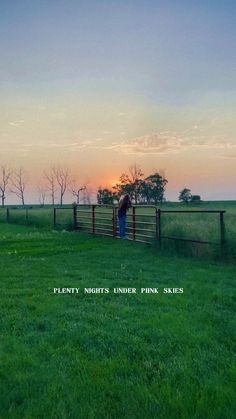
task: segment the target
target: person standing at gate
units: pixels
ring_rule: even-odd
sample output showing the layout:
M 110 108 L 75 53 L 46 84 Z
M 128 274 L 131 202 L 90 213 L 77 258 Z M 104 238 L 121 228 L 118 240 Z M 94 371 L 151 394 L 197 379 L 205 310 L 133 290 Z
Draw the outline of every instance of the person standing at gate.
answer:
M 120 238 L 125 239 L 126 237 L 126 231 L 125 233 L 126 227 L 126 214 L 127 210 L 131 207 L 131 200 L 128 194 L 122 195 L 119 201 L 118 211 L 119 229 L 119 234 Z

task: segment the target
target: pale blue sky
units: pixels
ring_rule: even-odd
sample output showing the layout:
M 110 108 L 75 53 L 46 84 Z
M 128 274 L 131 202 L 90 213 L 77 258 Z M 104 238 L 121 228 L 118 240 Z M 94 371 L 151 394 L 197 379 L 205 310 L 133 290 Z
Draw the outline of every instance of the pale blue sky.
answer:
M 95 1 L 55 0 L 0 0 L 0 75 L 1 111 L 0 124 L 1 160 L 7 160 L 11 146 L 14 164 L 22 165 L 31 160 L 35 169 L 37 160 L 47 153 L 46 164 L 50 164 L 54 155 L 60 161 L 64 159 L 74 164 L 75 149 L 71 150 L 71 144 L 77 144 L 78 153 L 84 153 L 83 159 L 97 160 L 96 169 L 103 181 L 114 168 L 114 178 L 130 164 L 136 161 L 147 171 L 156 168 L 164 169 L 169 180 L 168 191 L 170 198 L 176 197 L 178 189 L 185 186 L 198 188 L 194 164 L 200 162 L 209 167 L 209 194 L 205 188 L 206 180 L 203 175 L 199 191 L 213 198 L 234 198 L 235 173 L 233 167 L 236 156 L 235 122 L 236 88 L 236 1 L 146 0 L 99 0 Z M 227 167 L 225 184 L 218 190 L 216 177 L 218 164 L 223 171 L 224 163 Z M 173 164 L 178 168 L 179 182 L 175 178 Z M 187 157 L 189 167 L 180 170 Z M 86 177 L 86 165 L 82 165 L 81 172 Z M 98 154 L 97 140 L 102 154 Z M 53 155 L 48 150 L 48 144 L 53 150 Z M 105 162 L 98 165 L 105 155 Z M 34 176 L 39 176 L 37 169 Z
M 113 88 L 113 80 L 122 88 L 149 95 L 154 98 L 159 98 L 159 93 L 165 96 L 181 94 L 194 91 L 227 90 L 235 87 L 236 1 L 172 1 L 138 1 L 116 1 L 34 0 L 2 0 L 0 18 L 1 58 L 1 82 L 29 83 L 48 82 L 53 81 L 59 84 L 63 81 L 69 84 L 84 78 L 105 78 L 108 90 Z

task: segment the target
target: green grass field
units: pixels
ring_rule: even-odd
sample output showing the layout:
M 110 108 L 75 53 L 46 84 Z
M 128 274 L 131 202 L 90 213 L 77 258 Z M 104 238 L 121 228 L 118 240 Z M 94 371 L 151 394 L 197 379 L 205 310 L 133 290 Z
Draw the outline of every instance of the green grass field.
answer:
M 163 236 L 171 236 L 190 239 L 209 241 L 213 243 L 220 243 L 220 231 L 219 214 L 205 213 L 192 213 L 187 214 L 175 213 L 162 213 L 161 220 L 161 231 Z M 53 228 L 60 229 L 73 230 L 73 215 L 72 208 L 66 205 L 61 209 L 57 209 L 56 218 L 56 227 L 53 227 L 53 208 L 47 205 L 43 208 L 36 206 L 29 207 L 26 215 L 26 209 L 22 207 L 10 207 L 10 211 L 9 222 L 16 224 L 25 224 L 29 226 L 39 227 L 46 230 L 50 230 Z M 224 217 L 226 236 L 226 244 L 223 256 L 225 261 L 236 263 L 236 201 L 213 201 L 211 202 L 203 202 L 199 205 L 186 205 L 179 203 L 174 203 L 168 202 L 161 205 L 162 210 L 212 210 L 226 210 Z M 217 259 L 222 256 L 221 251 L 218 245 L 200 245 L 164 239 L 162 242 L 162 250 L 180 255 L 204 257 L 210 259 Z M 136 208 L 137 220 L 141 220 L 145 222 L 150 221 L 155 222 L 155 208 L 142 207 L 144 208 Z M 85 207 L 87 213 L 78 212 L 83 218 L 78 217 L 80 228 L 86 228 L 91 230 L 92 223 L 91 208 Z M 102 217 L 107 217 L 111 219 L 97 222 L 106 222 L 112 235 L 112 209 L 96 208 L 96 216 L 103 211 L 108 212 Z M 155 226 L 142 225 L 140 222 L 136 227 L 147 228 L 147 233 L 142 231 L 140 233 L 155 236 Z M 0 222 L 6 222 L 6 209 L 0 209 Z M 127 220 L 132 222 L 132 209 L 128 214 Z M 142 214 L 153 215 L 153 219 L 146 216 Z M 98 225 L 96 220 L 96 228 L 103 227 Z M 131 229 L 126 229 L 131 235 Z M 132 223 L 126 226 L 131 227 Z M 142 238 L 138 236 L 137 230 L 137 238 Z
M 234 395 L 235 365 L 233 361 L 233 337 L 235 326 L 233 299 L 235 285 L 236 269 L 234 265 L 161 254 L 156 247 L 82 233 L 46 230 L 18 225 L 0 223 L 1 310 L 0 369 L 1 390 L 0 401 L 0 418 L 56 418 L 103 419 L 132 418 L 234 419 L 236 410 Z M 159 294 L 83 294 L 84 287 L 108 287 L 111 291 L 115 287 L 133 287 L 139 290 L 144 287 L 159 287 Z M 53 287 L 80 287 L 79 294 L 53 294 Z M 162 294 L 163 287 L 183 287 L 184 294 Z

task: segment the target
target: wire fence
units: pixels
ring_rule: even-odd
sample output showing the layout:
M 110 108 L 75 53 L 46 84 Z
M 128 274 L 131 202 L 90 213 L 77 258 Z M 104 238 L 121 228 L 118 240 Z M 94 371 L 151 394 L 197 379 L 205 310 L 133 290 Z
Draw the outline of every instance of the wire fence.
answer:
M 162 209 L 153 205 L 135 205 L 127 212 L 126 223 L 126 234 L 128 239 L 138 242 L 149 243 L 158 242 L 161 247 L 164 240 L 188 242 L 202 244 L 224 245 L 226 241 L 224 215 L 226 210 L 209 210 L 203 209 L 196 210 Z M 73 205 L 75 206 L 57 207 L 9 207 L 0 209 L 0 220 L 5 222 L 32 225 L 39 227 L 52 228 L 63 228 L 71 230 L 88 232 L 98 235 L 109 236 L 115 238 L 119 238 L 119 231 L 118 210 L 117 206 L 107 205 Z
M 163 240 L 170 240 L 183 241 L 201 244 L 217 244 L 224 245 L 225 241 L 225 229 L 224 216 L 225 210 L 167 210 L 161 209 L 155 206 L 147 206 L 135 205 L 127 212 L 126 233 L 128 239 L 151 244 L 154 240 L 158 240 L 160 247 Z M 119 238 L 118 208 L 114 206 L 109 206 L 93 205 L 84 207 L 81 205 L 73 208 L 74 229 L 80 231 L 84 231 L 96 234 L 100 234 Z

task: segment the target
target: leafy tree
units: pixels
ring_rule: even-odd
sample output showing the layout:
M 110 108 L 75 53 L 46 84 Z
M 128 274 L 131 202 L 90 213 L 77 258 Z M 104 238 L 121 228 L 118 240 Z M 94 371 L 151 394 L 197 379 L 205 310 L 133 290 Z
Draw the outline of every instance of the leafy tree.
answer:
M 150 186 L 146 180 L 142 180 L 140 184 L 140 203 L 146 204 L 150 204 L 151 200 L 151 190 Z
M 157 204 L 158 202 L 162 202 L 164 199 L 165 187 L 168 182 L 167 179 L 166 179 L 157 172 L 155 172 L 146 178 L 142 184 L 142 194 L 144 197 L 147 203 L 152 203 Z
M 119 181 L 113 188 L 118 197 L 119 197 L 124 194 L 129 194 L 129 195 L 136 205 L 140 199 L 140 196 L 142 184 L 142 180 L 143 174 L 141 170 L 137 165 L 135 162 L 135 164 L 129 167 L 129 174 L 124 173 L 120 176 Z
M 156 172 L 143 179 L 143 174 L 140 168 L 135 164 L 129 168 L 129 175 L 123 173 L 120 177 L 120 183 L 116 184 L 113 188 L 116 192 L 119 198 L 122 194 L 129 194 L 131 198 L 135 203 L 148 203 L 146 204 L 162 202 L 164 199 L 165 187 L 168 182 L 160 173 Z
M 191 203 L 194 203 L 199 204 L 201 202 L 201 198 L 200 195 L 192 195 L 191 198 Z
M 192 196 L 191 194 L 191 190 L 187 188 L 184 188 L 184 189 L 180 191 L 178 200 L 181 201 L 187 204 L 191 201 Z
M 99 188 L 97 194 L 97 200 L 98 204 L 113 204 L 114 201 L 116 197 L 116 194 L 110 190 L 106 188 Z
M 131 180 L 127 174 L 123 173 L 122 173 L 119 179 L 119 183 L 118 183 L 111 188 L 114 190 L 115 195 L 117 195 L 119 199 L 119 197 L 124 194 L 128 194 L 131 196 L 132 191 L 132 187 Z

